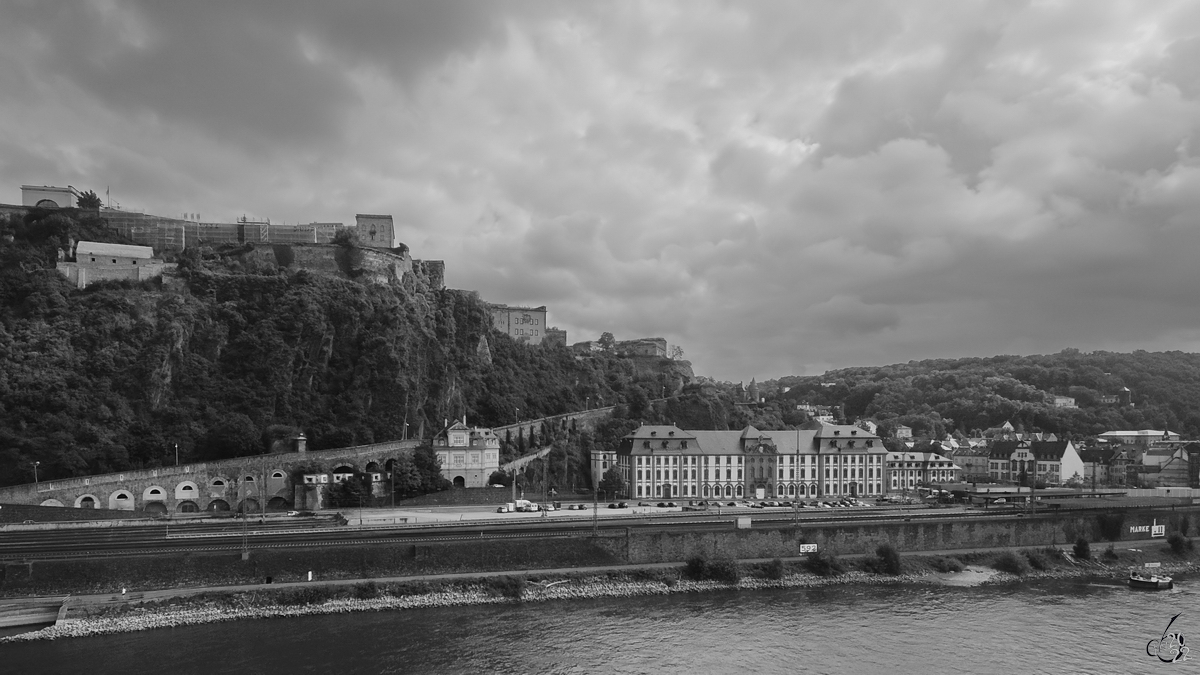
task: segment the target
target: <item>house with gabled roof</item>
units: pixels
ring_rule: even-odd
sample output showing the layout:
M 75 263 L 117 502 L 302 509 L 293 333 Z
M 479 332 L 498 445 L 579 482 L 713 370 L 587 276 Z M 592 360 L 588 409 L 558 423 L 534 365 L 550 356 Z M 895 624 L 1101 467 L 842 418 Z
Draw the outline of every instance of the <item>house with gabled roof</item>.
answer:
M 1071 441 L 1034 441 L 1024 439 L 1020 440 L 1003 440 L 993 442 L 989 455 L 989 477 L 995 482 L 1019 482 L 1023 475 L 1028 482 L 1042 481 L 1047 485 L 1060 485 L 1073 479 L 1082 481 L 1085 473 L 1083 462 Z

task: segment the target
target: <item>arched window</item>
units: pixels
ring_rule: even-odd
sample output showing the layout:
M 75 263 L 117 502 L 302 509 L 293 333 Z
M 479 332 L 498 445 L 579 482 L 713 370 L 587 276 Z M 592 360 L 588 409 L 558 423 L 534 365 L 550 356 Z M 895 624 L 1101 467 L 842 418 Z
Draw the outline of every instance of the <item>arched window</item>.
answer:
M 741 498 L 743 497 L 743 486 L 739 484 L 736 488 L 736 497 Z
M 271 477 L 274 479 L 281 479 L 285 478 L 285 474 L 281 471 L 276 471 L 272 473 Z
M 211 484 L 214 487 L 224 487 L 226 484 L 224 480 L 217 478 L 212 481 Z
M 727 497 L 731 497 L 732 495 L 732 488 L 730 485 L 726 485 L 725 488 L 725 496 Z
M 708 498 L 709 497 L 710 489 L 708 485 L 704 485 L 702 489 L 702 496 L 706 498 Z

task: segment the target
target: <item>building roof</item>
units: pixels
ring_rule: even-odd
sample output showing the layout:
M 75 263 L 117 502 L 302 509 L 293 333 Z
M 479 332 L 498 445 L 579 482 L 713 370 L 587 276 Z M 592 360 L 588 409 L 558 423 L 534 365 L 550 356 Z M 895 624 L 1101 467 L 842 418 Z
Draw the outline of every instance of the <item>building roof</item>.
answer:
M 153 248 L 146 246 L 127 245 L 86 241 L 79 241 L 76 246 L 76 257 L 86 255 L 112 256 L 145 259 L 153 258 Z
M 887 451 L 876 437 L 856 427 L 846 426 L 822 425 L 822 429 L 785 430 L 763 431 L 750 426 L 740 430 L 703 430 L 685 431 L 673 425 L 644 425 L 623 438 L 622 449 L 626 449 L 633 454 L 649 454 L 664 451 L 653 444 L 647 450 L 639 441 L 687 440 L 696 442 L 685 450 L 678 447 L 667 448 L 667 452 L 706 455 L 742 455 L 758 451 L 766 454 L 827 453 L 839 452 L 847 449 L 881 454 Z M 850 440 L 869 440 L 877 442 L 869 448 L 865 445 L 852 447 L 828 447 L 820 441 L 834 438 Z M 846 439 L 845 430 L 855 430 L 855 436 Z M 842 433 L 834 435 L 835 430 Z
M 1036 460 L 1045 461 L 1058 461 L 1062 459 L 1066 453 L 1067 448 L 1072 447 L 1070 441 L 1035 441 L 1030 444 L 1030 449 Z

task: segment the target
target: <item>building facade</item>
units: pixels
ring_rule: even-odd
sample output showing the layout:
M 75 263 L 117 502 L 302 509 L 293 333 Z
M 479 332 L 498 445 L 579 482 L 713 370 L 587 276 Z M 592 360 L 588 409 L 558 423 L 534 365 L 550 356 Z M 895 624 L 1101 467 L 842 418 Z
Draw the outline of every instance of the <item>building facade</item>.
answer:
M 495 329 L 514 338 L 518 341 L 533 345 L 540 345 L 545 337 L 547 328 L 547 310 L 546 306 L 532 307 L 521 307 L 498 304 L 490 304 L 490 308 Z
M 441 464 L 442 475 L 456 487 L 486 487 L 493 472 L 499 470 L 500 439 L 489 429 L 468 426 L 463 422 L 456 422 L 434 437 L 433 448 Z
M 818 424 L 808 429 L 781 431 L 761 431 L 751 426 L 739 431 L 686 431 L 670 425 L 643 426 L 623 438 L 617 452 L 617 463 L 633 498 L 686 498 L 755 499 L 876 496 L 883 494 L 886 451 L 879 438 L 855 426 Z
M 963 471 L 953 461 L 938 453 L 929 451 L 907 450 L 902 452 L 889 452 L 886 456 L 887 485 L 889 490 L 894 492 L 914 489 L 919 486 L 935 483 L 960 482 Z
M 77 206 L 78 191 L 72 187 L 37 186 L 27 185 L 21 185 L 22 206 L 44 208 L 73 208 Z
M 138 281 L 160 276 L 165 268 L 163 261 L 153 258 L 153 251 L 150 247 L 85 241 L 79 241 L 74 252 L 75 262 L 57 262 L 56 269 L 65 276 L 78 288 L 84 288 L 90 284 L 103 280 L 131 280 Z
M 989 477 L 996 482 L 1020 482 L 1023 476 L 1026 482 L 1042 481 L 1049 486 L 1058 486 L 1073 480 L 1083 481 L 1086 470 L 1083 461 L 1071 441 L 1050 441 L 1007 440 L 993 442 L 989 456 Z

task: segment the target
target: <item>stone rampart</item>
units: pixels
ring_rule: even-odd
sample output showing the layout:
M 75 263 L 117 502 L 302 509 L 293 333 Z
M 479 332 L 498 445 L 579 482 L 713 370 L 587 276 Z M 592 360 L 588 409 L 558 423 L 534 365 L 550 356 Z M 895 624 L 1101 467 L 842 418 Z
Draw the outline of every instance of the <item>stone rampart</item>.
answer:
M 247 259 L 270 262 L 281 268 L 297 270 L 302 269 L 325 275 L 353 279 L 372 284 L 384 285 L 401 283 L 406 276 L 413 273 L 412 259 L 405 253 L 397 253 L 365 247 L 347 247 L 334 244 L 279 244 L 261 245 L 244 254 Z
M 384 472 L 388 461 L 413 451 L 422 441 L 405 440 L 328 450 L 269 454 L 225 460 L 58 480 L 0 488 L 0 503 L 148 512 L 157 514 L 236 510 L 261 511 L 264 501 L 268 509 L 285 510 L 293 507 L 300 473 L 333 474 L 337 468 L 347 467 L 356 472 Z

